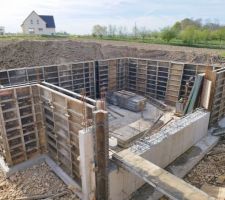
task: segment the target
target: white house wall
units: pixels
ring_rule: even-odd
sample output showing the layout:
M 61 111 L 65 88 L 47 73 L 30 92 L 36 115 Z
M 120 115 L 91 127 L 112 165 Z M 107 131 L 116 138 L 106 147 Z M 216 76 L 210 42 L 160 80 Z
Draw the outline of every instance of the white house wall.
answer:
M 55 33 L 55 28 L 46 28 L 46 24 L 45 21 L 34 12 L 32 12 L 26 19 L 22 25 L 23 33 L 26 34 L 30 34 L 29 29 L 32 28 L 34 29 L 34 34 L 39 35 L 51 35 Z M 32 19 L 33 23 L 32 25 L 31 21 Z M 36 22 L 39 21 L 39 24 Z M 41 27 L 42 31 L 40 29 Z

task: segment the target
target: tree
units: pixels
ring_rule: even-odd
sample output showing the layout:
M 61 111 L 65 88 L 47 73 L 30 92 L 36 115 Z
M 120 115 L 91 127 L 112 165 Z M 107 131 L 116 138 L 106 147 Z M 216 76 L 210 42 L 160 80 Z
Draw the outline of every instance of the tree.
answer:
M 177 33 L 178 33 L 182 30 L 181 23 L 182 22 L 176 22 L 172 27 L 173 30 Z
M 199 19 L 194 20 L 189 18 L 184 18 L 186 19 L 181 20 L 180 24 L 181 22 L 181 29 L 183 30 L 189 27 L 201 28 L 202 26 L 202 21 L 203 20 Z
M 220 46 L 222 46 L 222 41 L 225 40 L 225 27 L 221 28 L 216 31 L 216 36 L 220 41 Z
M 150 32 L 150 37 L 152 37 L 156 39 L 160 37 L 160 33 L 157 31 L 154 31 Z
M 135 22 L 135 24 L 133 28 L 133 34 L 136 39 L 138 35 L 138 33 L 139 31 L 137 26 Z
M 217 30 L 217 37 L 220 41 L 225 40 L 225 27 L 223 28 L 221 28 Z
M 114 25 L 109 25 L 107 31 L 108 29 L 108 36 L 113 37 L 115 36 L 117 31 L 117 27 Z
M 92 33 L 92 34 L 94 37 L 98 36 L 96 37 L 101 37 L 102 39 L 102 37 L 107 35 L 107 27 L 106 26 L 97 25 L 93 26 Z
M 139 33 L 142 38 L 143 41 L 148 34 L 148 32 L 145 27 L 142 27 L 139 32 Z
M 195 41 L 193 40 L 196 39 L 194 35 L 195 33 L 195 27 L 191 26 L 190 26 L 186 28 L 182 31 L 181 30 L 180 37 L 184 43 L 191 44 Z
M 122 37 L 126 35 L 127 34 L 126 31 L 126 27 L 124 26 L 119 26 L 117 29 L 117 35 L 120 37 Z
M 209 29 L 202 29 L 204 30 L 199 30 L 199 40 L 201 40 L 207 42 L 209 40 L 210 40 L 211 33 Z
M 164 28 L 161 32 L 161 35 L 162 39 L 167 41 L 167 43 L 171 40 L 175 38 L 176 37 L 176 33 L 172 28 L 166 27 L 168 28 Z

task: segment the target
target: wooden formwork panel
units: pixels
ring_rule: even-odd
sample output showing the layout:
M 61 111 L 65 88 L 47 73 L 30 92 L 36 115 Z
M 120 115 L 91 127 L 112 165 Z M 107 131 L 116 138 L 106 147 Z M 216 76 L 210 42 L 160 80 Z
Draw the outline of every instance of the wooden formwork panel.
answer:
M 167 85 L 167 87 L 165 101 L 170 104 L 175 105 L 179 98 L 181 85 L 182 82 L 183 72 L 184 65 L 182 64 L 171 63 L 170 65 L 169 74 Z
M 47 149 L 50 155 L 58 164 L 64 171 L 72 177 L 79 183 L 81 183 L 80 167 L 79 158 L 80 154 L 79 149 L 79 143 L 78 132 L 86 126 L 91 126 L 93 123 L 93 118 L 92 113 L 95 107 L 76 99 L 70 97 L 43 86 L 39 86 L 40 94 L 43 105 L 43 113 L 44 119 L 46 126 L 46 131 Z
M 126 80 L 126 59 L 107 59 L 109 60 L 104 60 L 98 61 L 98 70 L 99 90 L 100 92 L 103 88 L 105 91 L 112 90 L 118 90 L 123 89 L 125 88 Z
M 224 86 L 225 80 L 225 70 L 223 69 L 219 69 L 221 70 L 213 71 L 209 71 L 209 69 L 206 73 L 206 77 L 207 79 L 212 81 L 212 91 L 210 101 L 210 108 L 211 112 L 210 123 L 211 125 L 219 121 L 225 114 L 225 84 Z
M 117 89 L 120 90 L 125 89 L 127 85 L 126 83 L 127 83 L 126 77 L 127 79 L 126 72 L 128 64 L 128 59 L 118 59 L 117 62 L 117 73 L 116 71 L 117 75 L 116 74 L 117 78 Z
M 39 134 L 43 133 L 42 114 L 40 107 L 40 101 L 38 93 L 34 86 L 23 86 L 18 88 L 5 89 L 1 90 L 0 96 L 1 114 L 1 123 L 2 127 L 1 134 L 4 138 L 5 147 L 8 154 L 9 155 L 5 155 L 5 159 L 8 164 L 11 165 L 24 161 L 41 152 L 45 150 L 42 148 L 42 144 L 39 140 Z
M 147 61 L 145 60 L 138 60 L 137 73 L 137 90 L 141 95 L 145 95 L 146 93 L 147 76 Z
M 72 64 L 72 89 L 73 87 L 72 91 L 77 93 L 81 93 L 81 90 L 85 90 L 87 96 L 92 97 L 90 98 L 95 98 L 95 75 L 94 62 L 87 62 L 83 63 L 80 63 Z
M 108 88 L 110 90 L 116 90 L 117 88 L 117 60 L 109 60 L 108 63 L 108 73 L 109 81 L 108 79 L 109 83 Z
M 81 93 L 81 90 L 85 89 L 86 95 L 92 98 L 96 98 L 96 85 L 99 91 L 104 88 L 111 90 L 126 89 L 135 92 L 141 91 L 142 93 L 145 91 L 150 95 L 152 95 L 161 99 L 165 99 L 166 92 L 167 88 L 166 84 L 168 81 L 169 74 L 171 74 L 170 79 L 174 81 L 179 79 L 180 74 L 179 70 L 181 69 L 183 64 L 170 62 L 136 58 L 115 58 L 117 59 L 98 60 L 100 61 L 81 62 L 69 64 L 50 66 L 26 68 L 2 71 L 0 71 L 0 84 L 5 86 L 29 83 L 37 83 L 41 81 L 45 81 L 72 91 L 77 93 Z M 207 65 L 185 64 L 181 83 L 181 88 L 179 96 L 183 96 L 185 91 L 185 83 L 191 76 L 195 76 L 196 74 L 205 72 Z M 151 88 L 147 86 L 152 84 L 155 85 L 155 90 L 153 93 Z M 98 68 L 100 74 L 96 74 L 95 68 Z M 96 75 L 100 77 L 96 82 Z M 141 84 L 145 82 L 145 87 Z M 189 89 L 191 92 L 192 84 Z M 212 65 L 208 67 L 212 69 Z M 176 84 L 180 84 L 178 80 Z M 95 64 L 98 63 L 98 66 Z
M 94 62 L 89 62 L 83 62 L 79 63 L 69 64 L 50 66 L 36 67 L 16 69 L 8 70 L 4 71 L 0 71 L 0 85 L 7 86 L 11 86 L 30 83 L 40 83 L 42 80 L 60 87 L 79 93 L 81 89 L 85 89 L 87 96 L 95 98 L 95 67 Z
M 180 96 L 184 97 L 183 96 L 185 92 L 185 85 L 188 80 L 192 77 L 195 77 L 197 74 L 206 73 L 207 69 L 208 70 L 212 71 L 213 70 L 213 66 L 204 65 L 190 64 L 184 64 L 184 68 L 183 75 L 182 79 L 181 86 Z M 194 85 L 190 85 L 188 92 L 188 94 L 189 94 L 193 86 Z

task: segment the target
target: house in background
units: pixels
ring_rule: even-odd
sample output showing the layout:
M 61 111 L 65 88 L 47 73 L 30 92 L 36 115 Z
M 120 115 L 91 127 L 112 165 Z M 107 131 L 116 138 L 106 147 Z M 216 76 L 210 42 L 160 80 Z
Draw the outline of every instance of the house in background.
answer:
M 30 15 L 25 19 L 21 26 L 24 34 L 28 34 L 45 35 L 54 35 L 55 33 L 55 26 L 54 17 L 49 15 L 39 15 L 34 11 L 32 11 Z
M 5 27 L 4 26 L 0 26 L 0 35 L 4 35 L 5 33 Z

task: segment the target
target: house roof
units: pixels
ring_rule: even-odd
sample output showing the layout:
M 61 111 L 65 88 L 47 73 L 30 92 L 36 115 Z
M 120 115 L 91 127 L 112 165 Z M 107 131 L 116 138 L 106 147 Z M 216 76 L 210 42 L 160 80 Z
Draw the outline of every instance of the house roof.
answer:
M 46 27 L 49 28 L 55 28 L 54 16 L 53 18 L 53 16 L 45 15 L 39 15 L 39 17 L 43 19 L 46 23 Z

